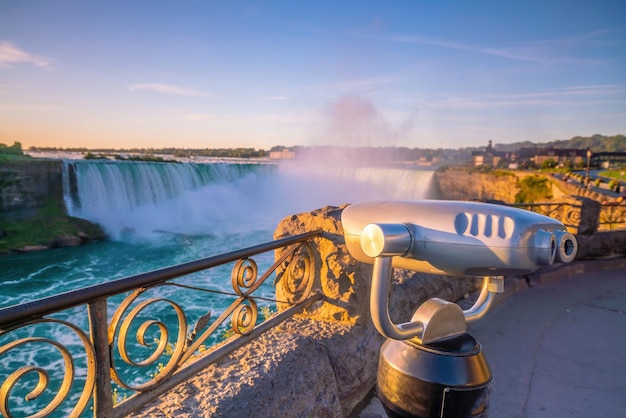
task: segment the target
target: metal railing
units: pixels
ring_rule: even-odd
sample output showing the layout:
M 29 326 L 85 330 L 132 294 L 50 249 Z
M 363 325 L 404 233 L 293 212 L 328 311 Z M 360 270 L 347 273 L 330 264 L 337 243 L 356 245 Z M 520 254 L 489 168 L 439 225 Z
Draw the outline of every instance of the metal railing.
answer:
M 318 230 L 215 256 L 85 288 L 10 307 L 0 309 L 0 414 L 12 417 L 12 407 L 17 403 L 21 412 L 38 416 L 58 415 L 75 416 L 90 414 L 100 417 L 117 417 L 129 414 L 271 328 L 322 298 L 321 294 L 313 290 L 316 262 L 310 240 L 323 234 Z M 214 320 L 210 309 L 196 319 L 194 327 L 189 327 L 185 304 L 174 302 L 173 292 L 156 291 L 166 287 L 226 295 L 235 298 Z M 174 279 L 234 262 L 231 274 L 232 292 L 173 282 Z M 259 300 L 269 300 L 253 293 L 275 273 L 274 286 L 281 284 L 288 294 L 287 300 L 274 301 L 288 307 L 259 324 Z M 283 248 L 269 268 L 259 276 L 257 264 L 251 257 Z M 217 337 L 230 317 L 231 338 Z M 116 307 L 109 318 L 108 311 L 111 306 Z M 38 359 L 31 353 L 43 353 Z M 207 343 L 214 343 L 210 349 L 205 348 Z M 148 297 L 155 291 L 156 297 Z
M 547 216 L 560 221 L 564 225 L 572 232 L 577 232 L 579 224 L 580 225 L 582 205 L 566 203 L 524 203 L 520 204 L 511 204 L 510 206 L 528 210 L 534 212 Z
M 599 227 L 598 229 L 602 231 L 620 229 L 626 228 L 626 205 L 603 205 L 600 210 Z
M 511 204 L 510 206 L 521 208 L 542 214 L 558 220 L 564 224 L 571 232 L 576 233 L 580 224 L 582 205 L 566 203 L 535 203 L 531 204 Z M 602 205 L 600 208 L 598 223 L 598 231 L 608 231 L 620 229 L 626 229 L 626 205 Z

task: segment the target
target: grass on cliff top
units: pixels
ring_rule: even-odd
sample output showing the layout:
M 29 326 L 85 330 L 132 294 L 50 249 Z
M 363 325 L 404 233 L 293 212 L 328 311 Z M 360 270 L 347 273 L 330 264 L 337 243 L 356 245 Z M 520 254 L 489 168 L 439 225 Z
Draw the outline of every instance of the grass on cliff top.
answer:
M 4 163 L 7 162 L 12 162 L 16 161 L 19 162 L 26 161 L 30 161 L 34 159 L 30 156 L 26 155 L 18 155 L 4 154 L 0 154 L 0 162 Z
M 437 172 L 444 172 L 449 170 L 454 171 L 458 171 L 472 173 L 487 174 L 491 175 L 495 177 L 504 177 L 509 176 L 516 177 L 515 173 L 507 169 L 500 168 L 496 168 L 489 166 L 452 166 L 452 167 L 443 165 L 436 169 Z
M 77 235 L 81 231 L 93 238 L 101 238 L 105 236 L 99 227 L 81 219 L 71 217 L 66 215 L 64 208 L 60 202 L 50 199 L 45 205 L 39 208 L 36 214 L 32 217 L 27 219 L 17 220 L 0 219 L 0 254 L 19 249 L 27 245 L 49 245 L 54 239 L 54 237 L 64 235 Z

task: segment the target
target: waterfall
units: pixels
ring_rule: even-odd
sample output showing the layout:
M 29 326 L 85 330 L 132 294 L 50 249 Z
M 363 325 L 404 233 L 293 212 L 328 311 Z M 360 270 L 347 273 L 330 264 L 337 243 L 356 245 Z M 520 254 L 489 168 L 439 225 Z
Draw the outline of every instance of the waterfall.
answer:
M 282 217 L 295 213 L 312 210 L 320 207 L 373 199 L 419 199 L 433 197 L 430 188 L 433 172 L 408 168 L 352 167 L 295 164 L 187 163 L 176 164 L 171 163 L 94 161 L 64 161 L 64 197 L 68 214 L 101 224 L 111 239 L 120 240 L 141 236 L 150 238 L 156 233 L 207 234 L 217 235 L 222 230 L 259 228 L 271 230 Z
M 137 162 L 85 161 L 65 161 L 64 166 L 64 198 L 69 215 L 86 219 L 100 224 L 113 239 L 122 239 L 129 233 L 144 235 L 157 230 L 193 233 L 193 229 L 201 220 L 202 211 L 210 210 L 209 203 L 217 204 L 225 196 L 217 191 L 235 187 L 247 177 L 254 176 L 260 173 L 270 176 L 276 167 L 262 164 L 229 164 L 225 163 L 203 164 L 184 164 Z M 206 188 L 213 188 L 215 192 L 211 193 Z

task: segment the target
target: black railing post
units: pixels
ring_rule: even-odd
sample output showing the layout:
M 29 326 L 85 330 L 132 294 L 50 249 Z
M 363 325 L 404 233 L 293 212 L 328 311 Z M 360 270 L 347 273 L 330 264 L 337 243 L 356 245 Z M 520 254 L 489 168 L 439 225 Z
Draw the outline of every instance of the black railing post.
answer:
M 106 298 L 98 298 L 88 304 L 89 323 L 90 331 L 90 337 L 95 350 L 95 384 L 93 396 L 94 405 L 93 407 L 94 417 L 107 417 L 112 415 L 113 404 L 110 368 L 111 362 L 111 352 L 108 341 L 107 305 Z

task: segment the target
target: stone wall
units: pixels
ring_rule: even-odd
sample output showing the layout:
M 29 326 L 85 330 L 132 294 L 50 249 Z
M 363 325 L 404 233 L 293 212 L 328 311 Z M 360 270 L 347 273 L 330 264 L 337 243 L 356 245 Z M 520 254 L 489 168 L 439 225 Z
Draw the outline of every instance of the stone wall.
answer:
M 61 200 L 63 191 L 62 178 L 62 165 L 61 161 L 41 160 L 33 160 L 22 162 L 5 162 L 0 165 L 0 212 L 4 216 L 20 219 L 26 218 L 33 214 L 51 198 Z
M 584 235 L 580 234 L 576 236 L 578 243 L 578 250 L 576 259 L 579 260 L 616 257 L 617 256 L 626 257 L 626 230 L 618 230 L 614 231 L 597 232 L 592 235 Z
M 448 170 L 435 172 L 434 179 L 437 185 L 441 198 L 447 200 L 480 200 L 484 201 L 495 200 L 507 203 L 513 203 L 519 190 L 517 183 L 519 179 L 514 175 L 495 175 L 491 173 L 481 173 L 476 171 L 460 169 L 446 169 Z
M 553 181 L 557 183 L 559 188 L 565 192 L 571 195 L 584 197 L 590 199 L 600 202 L 607 200 L 611 200 L 607 196 L 581 186 L 580 184 L 573 183 L 569 183 L 565 181 L 558 179 L 553 179 Z
M 515 196 L 519 192 L 518 179 L 530 175 L 543 175 L 540 173 L 534 173 L 520 171 L 510 172 L 510 175 L 501 174 L 497 171 L 483 173 L 476 171 L 458 168 L 451 168 L 446 170 L 435 172 L 434 179 L 442 199 L 449 200 L 479 200 L 484 201 L 495 200 L 510 204 L 515 202 Z M 586 189 L 575 184 L 571 184 L 549 175 L 544 174 L 543 176 L 549 179 L 552 188 L 553 200 L 560 202 L 565 201 L 570 196 L 578 196 L 598 201 L 605 201 L 606 197 L 594 191 Z
M 514 175 L 500 175 L 492 173 L 484 173 L 463 169 L 450 169 L 435 173 L 435 181 L 441 198 L 445 200 L 464 200 L 493 201 L 508 204 L 515 203 L 515 196 L 519 191 L 518 178 L 528 175 L 535 175 L 534 173 L 518 172 Z M 568 227 L 569 232 L 587 235 L 593 234 L 598 230 L 600 211 L 600 201 L 607 199 L 597 193 L 574 185 L 550 176 L 544 176 L 550 180 L 553 198 L 540 203 L 564 203 L 570 205 L 551 213 L 543 213 L 569 225 L 577 224 L 577 227 Z
M 347 417 L 368 394 L 375 384 L 379 349 L 383 341 L 371 322 L 368 306 L 372 266 L 359 263 L 350 256 L 345 245 L 340 217 L 343 207 L 327 207 L 313 212 L 290 216 L 279 224 L 275 233 L 276 238 L 322 228 L 324 232 L 323 236 L 315 239 L 312 246 L 316 255 L 317 282 L 314 287 L 323 293 L 325 300 L 303 314 L 285 322 L 193 378 L 179 385 L 135 415 L 143 417 L 166 416 L 192 417 L 199 416 L 268 416 Z M 464 297 L 478 287 L 474 278 L 449 278 L 397 270 L 391 295 L 390 314 L 395 323 L 409 321 L 413 313 L 422 302 L 432 296 L 454 301 Z M 277 300 L 283 296 L 280 281 L 277 287 Z

